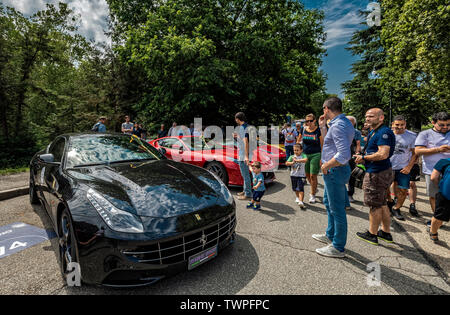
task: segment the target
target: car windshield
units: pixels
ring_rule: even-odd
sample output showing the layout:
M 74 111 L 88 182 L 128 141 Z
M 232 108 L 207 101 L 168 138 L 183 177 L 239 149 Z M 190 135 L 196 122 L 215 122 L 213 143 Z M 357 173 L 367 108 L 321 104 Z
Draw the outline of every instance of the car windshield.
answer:
M 66 167 L 69 168 L 114 163 L 131 161 L 135 162 L 161 159 L 161 154 L 154 148 L 145 142 L 134 136 L 110 135 L 93 135 L 91 136 L 84 136 L 71 138 L 69 147 L 67 153 L 67 158 Z

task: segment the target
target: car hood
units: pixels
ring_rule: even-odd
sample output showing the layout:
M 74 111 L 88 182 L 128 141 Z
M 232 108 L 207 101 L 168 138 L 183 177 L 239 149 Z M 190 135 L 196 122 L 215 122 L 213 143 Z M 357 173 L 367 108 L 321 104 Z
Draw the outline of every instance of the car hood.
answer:
M 76 182 L 75 186 L 79 189 L 86 191 L 90 188 L 101 194 L 119 209 L 141 216 L 163 218 L 170 218 L 214 206 L 220 196 L 217 189 L 220 184 L 209 172 L 197 167 L 182 163 L 178 163 L 168 160 L 161 160 L 138 163 L 124 163 L 68 170 L 68 175 Z

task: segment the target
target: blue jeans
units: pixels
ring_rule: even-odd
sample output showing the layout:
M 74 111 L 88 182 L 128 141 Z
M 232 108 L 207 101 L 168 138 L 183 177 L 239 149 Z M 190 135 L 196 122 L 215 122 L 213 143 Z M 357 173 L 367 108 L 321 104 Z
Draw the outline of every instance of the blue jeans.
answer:
M 287 145 L 289 146 L 285 146 L 286 160 L 288 160 L 290 156 L 294 154 L 293 147 L 293 145 Z
M 326 207 L 328 216 L 328 226 L 326 232 L 326 236 L 331 240 L 334 247 L 338 250 L 342 252 L 344 251 L 347 239 L 347 220 L 345 208 L 345 204 L 348 199 L 348 193 L 345 185 L 348 183 L 350 176 L 350 167 L 346 164 L 345 166 L 334 168 L 329 171 L 328 174 L 323 176 L 325 185 L 324 196 L 324 203 Z
M 241 174 L 243 178 L 244 183 L 243 184 L 243 190 L 245 194 L 245 196 L 250 197 L 252 197 L 252 190 L 250 174 L 248 165 L 246 165 L 244 161 L 238 161 L 239 166 L 240 168 Z

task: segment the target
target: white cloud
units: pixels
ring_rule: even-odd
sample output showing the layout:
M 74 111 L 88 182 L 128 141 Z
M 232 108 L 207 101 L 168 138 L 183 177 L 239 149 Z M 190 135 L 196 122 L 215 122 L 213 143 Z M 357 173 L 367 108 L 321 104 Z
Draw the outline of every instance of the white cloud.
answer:
M 364 10 L 363 1 L 357 1 L 357 2 L 341 0 L 330 0 L 321 8 L 324 10 L 325 18 L 325 31 L 327 34 L 327 40 L 325 44 L 325 48 L 328 49 L 333 47 L 347 44 L 355 30 L 357 30 L 363 19 L 359 14 L 359 10 Z
M 92 39 L 99 43 L 103 41 L 109 44 L 112 42 L 104 33 L 107 28 L 108 6 L 105 0 L 66 0 L 65 2 L 74 10 L 75 14 L 79 15 L 81 20 L 79 26 L 78 33 L 84 36 L 88 39 Z M 56 4 L 62 0 L 1 0 L 4 6 L 8 6 L 13 7 L 25 15 L 31 15 L 35 13 L 39 10 L 45 9 L 45 4 Z

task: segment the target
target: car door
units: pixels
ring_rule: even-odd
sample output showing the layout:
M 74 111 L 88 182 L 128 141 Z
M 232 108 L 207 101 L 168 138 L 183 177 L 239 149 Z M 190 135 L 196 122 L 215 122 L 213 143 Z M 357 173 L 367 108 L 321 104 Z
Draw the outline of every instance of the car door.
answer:
M 60 198 L 59 194 L 59 190 L 61 182 L 62 173 L 61 171 L 65 147 L 66 139 L 62 137 L 56 139 L 49 147 L 48 153 L 53 154 L 54 158 L 54 162 L 58 162 L 62 164 L 58 165 L 45 165 L 45 171 L 43 175 L 45 184 L 44 190 L 44 194 L 47 204 L 47 209 L 52 218 L 56 217 L 57 206 L 59 202 Z

